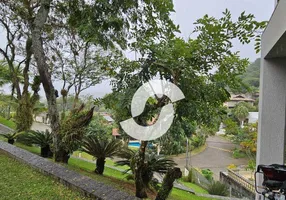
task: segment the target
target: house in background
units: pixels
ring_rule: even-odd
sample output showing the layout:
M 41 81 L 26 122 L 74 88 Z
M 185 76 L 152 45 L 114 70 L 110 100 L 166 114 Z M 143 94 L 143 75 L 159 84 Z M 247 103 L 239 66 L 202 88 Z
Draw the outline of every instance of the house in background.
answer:
M 120 139 L 121 137 L 121 135 L 119 133 L 119 129 L 117 128 L 113 128 L 112 131 L 112 136 L 116 139 Z
M 111 116 L 112 115 L 106 112 L 99 112 L 99 114 L 109 123 L 107 124 L 111 124 L 115 121 L 114 120 Z
M 256 163 L 257 165 L 262 164 L 285 164 L 285 149 L 286 119 L 286 11 L 286 0 L 282 0 L 278 1 L 275 1 L 276 6 L 273 14 L 262 36 L 261 46 L 261 63 L 260 86 L 259 113 L 259 120 Z M 262 177 L 258 177 L 258 185 L 261 185 Z M 256 199 L 263 199 L 258 193 Z
M 255 101 L 254 99 L 248 98 L 244 95 L 231 95 L 231 96 L 230 100 L 224 103 L 224 107 L 225 106 L 230 109 L 234 108 L 236 104 L 240 103 L 241 102 L 245 102 L 249 103 L 253 106 Z

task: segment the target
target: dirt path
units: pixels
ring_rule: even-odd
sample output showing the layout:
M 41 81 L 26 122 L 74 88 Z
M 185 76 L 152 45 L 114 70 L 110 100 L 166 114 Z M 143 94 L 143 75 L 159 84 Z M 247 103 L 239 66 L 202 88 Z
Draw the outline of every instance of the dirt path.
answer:
M 214 177 L 217 181 L 219 178 L 219 173 L 220 171 L 224 171 L 226 170 L 228 165 L 232 164 L 239 165 L 245 165 L 247 164 L 247 160 L 246 158 L 240 159 L 234 159 L 232 156 L 232 150 L 237 146 L 219 136 L 212 136 L 207 139 L 207 146 L 205 150 L 205 151 L 191 157 L 189 164 L 195 167 L 206 169 L 209 169 L 214 172 Z M 174 160 L 178 165 L 183 170 L 186 164 L 185 156 L 180 156 L 172 158 L 174 159 Z

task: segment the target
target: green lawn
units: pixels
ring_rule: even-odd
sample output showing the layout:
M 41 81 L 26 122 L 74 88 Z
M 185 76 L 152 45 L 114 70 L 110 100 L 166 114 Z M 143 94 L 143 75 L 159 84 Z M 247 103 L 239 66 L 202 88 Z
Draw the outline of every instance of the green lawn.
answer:
M 174 188 L 172 191 L 172 192 L 169 198 L 167 199 L 170 200 L 216 200 L 218 199 L 210 198 L 202 197 L 193 195 L 187 192 Z
M 86 170 L 92 172 L 93 172 L 95 168 L 95 164 L 82 160 L 74 158 L 70 158 L 69 161 L 69 166 L 71 166 Z M 113 178 L 121 179 L 125 179 L 126 175 L 119 171 L 106 167 L 105 166 L 104 175 L 106 176 L 115 177 Z
M 2 124 L 12 129 L 16 129 L 16 124 L 12 121 L 6 119 L 0 116 L 0 124 Z
M 95 160 L 94 157 L 84 152 L 76 151 L 72 154 L 77 157 L 79 156 L 79 153 L 81 153 L 81 157 L 88 160 L 93 161 Z M 130 168 L 127 166 L 117 166 L 114 161 L 108 158 L 106 160 L 106 164 L 110 166 L 116 167 L 117 168 L 125 170 Z
M 0 199 L 5 200 L 51 200 L 78 200 L 87 199 L 77 192 L 73 191 L 51 178 L 43 175 L 24 164 L 21 163 L 5 155 L 0 153 L 0 192 L 1 196 Z

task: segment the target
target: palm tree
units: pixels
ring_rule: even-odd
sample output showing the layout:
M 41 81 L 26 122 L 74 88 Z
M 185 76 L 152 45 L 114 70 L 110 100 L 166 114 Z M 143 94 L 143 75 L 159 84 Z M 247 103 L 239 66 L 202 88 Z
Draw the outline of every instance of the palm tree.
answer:
M 47 129 L 44 133 L 44 131 L 33 131 L 31 130 L 27 132 L 18 137 L 17 141 L 29 145 L 36 145 L 40 147 L 41 149 L 41 156 L 46 158 L 47 157 L 52 157 L 53 155 L 50 145 L 51 145 L 53 141 L 52 135 Z
M 145 186 L 148 187 L 152 179 L 155 172 L 160 173 L 167 173 L 168 169 L 172 168 L 177 165 L 176 164 L 172 159 L 169 159 L 164 156 L 160 155 L 155 154 L 157 153 L 151 152 L 153 153 L 147 153 L 146 151 L 145 158 L 145 166 L 143 171 L 142 178 L 143 181 Z M 117 161 L 116 164 L 122 166 L 126 165 L 130 167 L 126 172 L 130 171 L 130 169 L 134 175 L 135 167 L 135 163 L 137 162 L 138 156 L 137 157 L 138 152 L 127 148 L 125 148 L 117 155 L 122 158 L 123 158 L 123 160 Z
M 15 132 L 13 133 L 1 133 L 0 135 L 2 136 L 8 140 L 8 143 L 13 145 L 16 139 L 19 135 L 19 133 Z
M 96 166 L 95 173 L 102 175 L 104 171 L 105 159 L 109 157 L 110 158 L 111 158 L 116 155 L 120 152 L 122 147 L 122 143 L 120 140 L 104 138 L 100 138 L 100 139 L 95 136 L 90 135 L 84 138 L 82 147 L 83 151 L 95 157 L 96 159 Z
M 0 86 L 2 86 L 6 84 L 10 84 L 10 82 L 12 86 L 11 93 L 11 102 L 13 99 L 14 89 L 12 81 L 12 75 L 7 64 L 4 60 L 0 60 Z M 8 108 L 7 117 L 9 120 L 10 116 L 10 108 L 11 106 L 9 102 L 8 103 Z
M 248 110 L 248 108 L 246 106 L 242 105 L 237 105 L 234 109 L 234 113 L 235 117 L 239 120 L 241 124 L 241 128 L 243 128 L 244 121 L 247 117 L 249 113 Z

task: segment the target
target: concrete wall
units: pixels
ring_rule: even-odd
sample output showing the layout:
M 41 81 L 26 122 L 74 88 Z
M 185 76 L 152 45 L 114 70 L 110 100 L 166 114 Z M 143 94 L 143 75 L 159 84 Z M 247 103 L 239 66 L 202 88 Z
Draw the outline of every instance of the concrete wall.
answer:
M 262 36 L 262 47 L 261 58 L 269 57 L 273 57 L 277 54 L 283 53 L 285 56 L 285 49 L 281 49 L 281 45 L 277 43 L 283 36 L 286 30 L 286 17 L 285 12 L 286 4 L 286 0 L 280 0 L 278 5 L 277 5 L 273 14 Z M 274 54 L 274 55 L 270 55 L 270 54 Z
M 220 172 L 220 182 L 221 182 L 229 186 L 230 190 L 230 196 L 231 196 L 233 200 L 235 197 L 238 198 L 250 199 L 251 200 L 255 198 L 255 193 L 251 192 L 243 187 L 242 185 L 238 183 L 230 177 L 224 172 Z
M 286 117 L 285 113 L 286 109 L 286 58 L 273 58 L 271 59 L 261 59 L 260 95 L 259 116 L 258 138 L 257 147 L 257 164 L 284 164 L 285 140 L 285 121 Z M 261 185 L 262 181 L 261 175 L 258 179 L 258 184 Z M 256 199 L 260 199 L 260 195 L 257 195 Z
M 261 78 L 260 105 L 258 135 L 257 163 L 258 164 L 271 164 L 275 163 L 280 164 L 284 164 L 284 152 L 285 130 L 285 126 L 286 94 L 286 59 L 278 58 L 266 60 L 262 58 L 261 69 Z

